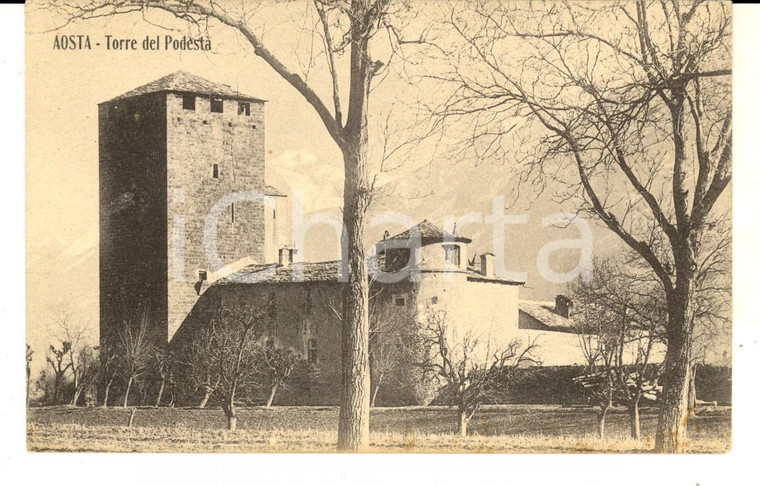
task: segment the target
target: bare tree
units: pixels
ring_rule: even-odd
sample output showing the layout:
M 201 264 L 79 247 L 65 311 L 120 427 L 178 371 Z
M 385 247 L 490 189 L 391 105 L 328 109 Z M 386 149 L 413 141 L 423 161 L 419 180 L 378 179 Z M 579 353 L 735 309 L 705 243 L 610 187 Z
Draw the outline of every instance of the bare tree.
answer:
M 390 23 L 391 17 L 400 17 L 410 10 L 405 0 L 313 0 L 305 11 L 299 11 L 301 19 L 292 29 L 292 39 L 299 39 L 305 33 L 310 41 L 294 47 L 296 61 L 301 64 L 301 75 L 286 64 L 284 53 L 276 53 L 253 24 L 263 17 L 261 10 L 267 5 L 256 3 L 207 0 L 188 1 L 182 0 L 94 0 L 78 3 L 65 0 L 52 0 L 41 3 L 48 9 L 59 14 L 66 23 L 121 14 L 141 15 L 147 22 L 160 23 L 166 19 L 153 12 L 167 13 L 206 35 L 210 25 L 231 29 L 240 34 L 250 46 L 253 54 L 262 60 L 279 76 L 291 85 L 315 111 L 329 134 L 341 151 L 344 163 L 343 214 L 345 249 L 343 274 L 347 276 L 343 333 L 343 378 L 338 433 L 338 448 L 345 450 L 357 450 L 369 444 L 369 361 L 368 274 L 363 243 L 366 213 L 370 203 L 374 181 L 370 179 L 368 115 L 371 87 L 386 75 L 389 62 L 409 41 L 402 38 L 399 27 Z M 326 102 L 308 77 L 316 71 L 320 60 L 331 92 L 331 102 Z M 389 44 L 385 61 L 372 58 L 370 46 L 372 40 Z M 346 82 L 348 86 L 347 104 L 341 84 Z M 314 47 L 323 45 L 322 52 Z
M 73 384 L 74 392 L 72 398 L 71 405 L 76 406 L 81 393 L 86 387 L 82 381 L 86 379 L 89 381 L 92 377 L 92 373 L 97 371 L 97 366 L 93 358 L 95 354 L 93 349 L 87 345 L 85 340 L 89 329 L 85 326 L 81 326 L 72 321 L 71 314 L 65 312 L 59 319 L 58 326 L 60 330 L 63 341 L 70 343 L 66 352 L 66 356 L 73 380 Z M 87 386 L 91 385 L 88 381 Z
M 266 306 L 243 306 L 245 307 L 224 308 L 220 310 L 218 315 L 210 324 L 211 346 L 207 349 L 210 353 L 209 364 L 218 370 L 219 382 L 214 391 L 220 397 L 221 405 L 227 419 L 228 430 L 237 430 L 237 415 L 236 400 L 239 392 L 258 386 L 257 376 L 258 372 L 257 352 L 258 342 L 265 330 Z
M 55 379 L 50 374 L 47 369 L 42 369 L 34 381 L 34 390 L 36 395 L 40 395 L 39 401 L 44 404 L 54 403 L 55 383 Z
M 599 437 L 605 439 L 605 420 L 609 408 L 618 404 L 624 404 L 629 412 L 631 437 L 638 441 L 641 436 L 639 406 L 642 398 L 646 393 L 653 400 L 660 394 L 657 382 L 659 367 L 651 362 L 656 344 L 662 342 L 664 325 L 667 320 L 667 311 L 663 303 L 661 288 L 651 274 L 638 275 L 623 268 L 630 268 L 625 264 L 616 265 L 613 261 L 596 259 L 591 277 L 574 282 L 570 289 L 576 308 L 574 323 L 587 363 L 586 374 L 575 379 L 599 408 Z
M 102 406 L 108 408 L 109 396 L 112 385 L 119 373 L 119 362 L 117 352 L 117 347 L 113 344 L 107 343 L 99 349 L 100 359 L 100 378 L 103 385 L 103 397 Z
M 64 341 L 61 345 L 61 349 L 56 349 L 54 345 L 49 346 L 48 354 L 46 360 L 53 372 L 54 385 L 53 390 L 53 403 L 58 404 L 63 399 L 64 389 L 66 382 L 66 374 L 70 369 L 71 363 L 67 362 L 66 358 L 68 354 L 70 346 L 70 342 Z
M 71 403 L 72 406 L 77 406 L 80 396 L 88 391 L 96 382 L 100 374 L 100 363 L 98 355 L 98 348 L 94 348 L 89 346 L 83 346 L 76 356 L 76 366 L 72 368 L 72 372 L 76 377 L 73 397 Z
M 143 314 L 136 325 L 131 322 L 125 322 L 121 329 L 119 329 L 116 347 L 116 356 L 118 371 L 125 384 L 124 397 L 122 407 L 128 407 L 130 392 L 136 379 L 149 372 L 153 363 L 154 351 L 154 342 L 149 330 L 149 323 L 147 314 Z
M 179 385 L 192 393 L 202 392 L 201 399 L 198 405 L 199 408 L 205 408 L 219 385 L 221 380 L 219 369 L 213 361 L 215 341 L 212 340 L 213 334 L 211 326 L 194 331 L 192 341 L 178 353 L 178 367 L 182 368 L 179 374 Z
M 537 347 L 535 340 L 529 342 L 523 349 L 519 340 L 513 340 L 503 348 L 492 350 L 490 341 L 482 342 L 475 329 L 455 329 L 447 320 L 447 314 L 443 311 L 428 311 L 425 324 L 425 346 L 430 350 L 430 359 L 422 365 L 442 379 L 457 406 L 458 414 L 459 434 L 466 437 L 468 424 L 488 394 L 493 391 L 497 383 L 503 386 L 504 373 L 511 368 L 516 368 L 522 365 L 539 363 L 532 353 Z
M 31 398 L 30 387 L 31 389 L 31 365 L 33 358 L 33 354 L 34 352 L 28 344 L 26 344 L 26 353 L 25 357 L 26 361 L 26 406 L 29 407 Z
M 290 348 L 286 349 L 272 344 L 268 344 L 259 347 L 259 359 L 261 360 L 263 371 L 266 376 L 269 392 L 266 407 L 268 408 L 272 406 L 278 388 L 286 385 L 290 377 L 293 370 L 300 361 L 302 361 L 301 357 Z
M 381 386 L 385 385 L 388 379 L 399 366 L 401 351 L 400 344 L 395 334 L 376 335 L 371 335 L 370 342 L 370 368 L 372 381 L 374 385 L 371 397 L 371 407 L 375 407 L 377 396 Z
M 175 362 L 176 361 L 174 355 L 169 350 L 162 348 L 157 348 L 154 352 L 155 369 L 159 379 L 159 388 L 156 399 L 155 407 L 159 407 L 161 403 L 167 384 L 172 387 L 172 380 Z
M 466 4 L 454 4 L 441 23 L 458 34 L 457 42 L 438 48 L 450 60 L 448 72 L 434 78 L 443 86 L 450 87 L 454 95 L 437 111 L 440 121 L 470 121 L 466 128 L 457 130 L 471 134 L 462 150 L 483 159 L 515 160 L 523 170 L 521 178 L 543 189 L 550 182 L 561 187 L 556 194 L 561 201 L 573 201 L 581 212 L 597 219 L 643 259 L 661 282 L 668 310 L 667 345 L 663 393 L 655 448 L 661 452 L 683 452 L 688 412 L 688 389 L 692 371 L 694 298 L 697 270 L 703 257 L 702 234 L 713 231 L 714 209 L 732 177 L 731 60 L 731 9 L 728 3 L 699 0 L 650 2 L 599 2 L 591 6 L 567 2 L 497 4 L 480 0 Z
M 371 381 L 374 385 L 371 395 L 371 407 L 375 406 L 376 400 L 381 387 L 398 381 L 397 371 L 404 368 L 407 374 L 413 369 L 413 361 L 410 357 L 404 337 L 416 327 L 416 314 L 409 314 L 405 307 L 400 310 L 396 307 L 388 305 L 386 288 L 381 288 L 372 294 L 370 300 L 370 365 Z

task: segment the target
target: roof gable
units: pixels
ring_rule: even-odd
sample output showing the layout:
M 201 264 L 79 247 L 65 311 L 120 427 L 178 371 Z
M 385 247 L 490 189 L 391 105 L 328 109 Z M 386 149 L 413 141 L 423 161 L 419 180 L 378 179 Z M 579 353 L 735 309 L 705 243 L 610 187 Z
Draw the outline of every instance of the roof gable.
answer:
M 129 91 L 114 98 L 108 101 L 113 101 L 152 93 L 165 92 L 175 92 L 192 93 L 210 96 L 217 96 L 223 98 L 227 98 L 244 100 L 264 102 L 264 100 L 242 93 L 225 84 L 213 82 L 185 71 L 178 71 Z
M 421 222 L 405 231 L 383 241 L 396 240 L 409 240 L 413 238 L 420 238 L 423 244 L 434 242 L 458 242 L 469 243 L 473 240 L 447 232 L 425 219 Z

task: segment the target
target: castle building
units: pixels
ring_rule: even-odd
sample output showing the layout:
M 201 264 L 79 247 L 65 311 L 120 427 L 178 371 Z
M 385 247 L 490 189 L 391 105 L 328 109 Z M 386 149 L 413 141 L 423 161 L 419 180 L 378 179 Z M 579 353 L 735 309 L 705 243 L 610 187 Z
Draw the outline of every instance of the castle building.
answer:
M 113 340 L 117 329 L 127 323 L 134 325 L 142 319 L 149 324 L 151 333 L 158 342 L 167 343 L 210 283 L 239 265 L 255 262 L 275 261 L 277 248 L 287 243 L 287 200 L 284 194 L 265 184 L 264 117 L 265 101 L 185 72 L 179 71 L 99 104 L 100 282 L 100 327 L 101 345 Z
M 290 243 L 287 196 L 265 183 L 265 101 L 181 71 L 135 89 L 99 105 L 100 193 L 100 333 L 102 347 L 114 342 L 123 326 L 146 322 L 153 339 L 182 354 L 219 310 L 254 303 L 266 307 L 266 340 L 302 355 L 304 364 L 293 373 L 291 385 L 277 396 L 280 403 L 336 404 L 341 390 L 341 312 L 346 279 L 340 262 L 300 262 Z M 409 351 L 432 312 L 445 317 L 456 337 L 469 333 L 483 344 L 482 352 L 490 352 L 514 339 L 539 342 L 537 362 L 554 365 L 584 362 L 570 321 L 572 303 L 559 297 L 556 303 L 524 302 L 518 298 L 523 283 L 496 275 L 492 253 L 468 262 L 470 239 L 445 231 L 426 220 L 404 232 L 377 242 L 370 266 L 371 317 L 375 347 L 396 339 L 394 346 Z M 394 355 L 382 376 L 373 373 L 373 386 L 384 380 L 378 403 L 393 405 L 428 403 L 433 395 L 423 376 L 409 364 L 417 357 Z
M 523 283 L 498 276 L 493 272 L 493 255 L 481 255 L 479 266 L 467 262 L 469 238 L 452 234 L 425 220 L 403 233 L 379 241 L 369 262 L 370 278 L 371 367 L 375 365 L 375 350 L 393 340 L 392 346 L 408 351 L 432 314 L 445 317 L 453 344 L 466 335 L 479 341 L 477 352 L 487 355 L 515 340 L 538 343 L 534 363 L 563 364 L 582 363 L 584 359 L 568 314 L 560 315 L 553 304 L 519 301 L 519 290 Z M 340 395 L 341 373 L 341 326 L 340 311 L 346 282 L 340 261 L 318 262 L 293 262 L 291 253 L 284 251 L 278 263 L 249 265 L 215 282 L 205 293 L 172 340 L 171 347 L 181 354 L 220 309 L 230 309 L 251 303 L 267 306 L 266 339 L 281 347 L 289 348 L 305 358 L 306 366 L 295 371 L 290 388 L 279 395 L 278 403 L 335 405 Z M 384 375 L 385 386 L 381 387 L 377 404 L 388 405 L 428 404 L 439 385 L 427 381 L 413 364 L 420 356 L 405 356 L 395 351 Z M 379 377 L 372 372 L 373 390 Z

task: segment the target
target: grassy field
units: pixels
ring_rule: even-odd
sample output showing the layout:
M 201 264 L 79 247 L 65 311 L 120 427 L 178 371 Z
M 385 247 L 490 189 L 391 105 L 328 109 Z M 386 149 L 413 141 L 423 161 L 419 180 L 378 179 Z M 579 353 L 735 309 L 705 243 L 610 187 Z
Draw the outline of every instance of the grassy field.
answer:
M 238 431 L 226 432 L 224 415 L 220 409 L 169 409 L 141 408 L 136 411 L 132 428 L 126 428 L 131 409 L 92 409 L 61 407 L 31 408 L 28 413 L 28 449 L 36 451 L 199 452 L 334 451 L 339 410 L 333 407 L 298 407 L 250 408 L 239 411 Z M 393 408 L 373 409 L 371 415 L 372 451 L 385 452 L 411 451 L 416 452 L 508 452 L 531 453 L 586 452 L 618 452 L 635 453 L 652 451 L 656 416 L 653 410 L 645 410 L 642 416 L 643 441 L 635 442 L 628 439 L 627 416 L 623 410 L 615 410 L 607 418 L 608 441 L 603 442 L 596 438 L 595 412 L 589 408 L 515 405 L 486 407 L 473 418 L 470 437 L 462 438 L 455 436 L 456 423 L 454 411 L 445 407 Z M 689 422 L 689 452 L 724 452 L 730 449 L 731 408 L 707 408 Z

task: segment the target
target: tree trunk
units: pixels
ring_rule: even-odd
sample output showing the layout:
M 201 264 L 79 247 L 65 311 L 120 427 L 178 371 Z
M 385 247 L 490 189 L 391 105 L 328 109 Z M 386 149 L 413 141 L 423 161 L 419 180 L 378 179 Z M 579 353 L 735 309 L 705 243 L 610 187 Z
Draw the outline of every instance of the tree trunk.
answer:
M 143 407 L 146 403 L 147 393 L 148 387 L 143 383 L 138 389 L 140 395 L 139 405 Z
M 82 391 L 81 386 L 77 386 L 74 391 L 74 395 L 72 399 L 71 406 L 76 407 L 80 396 Z
M 467 437 L 467 429 L 469 421 L 468 414 L 466 410 L 459 410 L 459 425 L 458 432 L 461 437 Z
M 600 440 L 605 441 L 605 428 L 606 416 L 609 409 L 609 405 L 604 405 L 606 406 L 602 406 L 600 411 L 598 414 L 598 432 Z
M 108 401 L 110 389 L 114 379 L 113 376 L 108 382 L 106 385 L 104 392 L 104 396 L 103 400 L 102 407 L 107 408 L 108 406 Z
M 373 408 L 376 406 L 376 400 L 378 392 L 380 387 L 380 383 L 376 383 L 372 395 L 370 407 Z
M 689 406 L 689 392 L 691 376 L 691 340 L 688 298 L 684 296 L 676 299 L 675 304 L 669 304 L 669 320 L 667 334 L 667 347 L 663 377 L 663 391 L 660 409 L 655 445 L 655 451 L 661 453 L 683 453 L 685 449 L 686 428 L 690 413 Z
M 235 431 L 237 426 L 237 413 L 234 405 L 234 401 L 226 398 L 222 405 L 223 410 L 227 419 L 227 429 L 231 431 Z
M 689 383 L 689 403 L 688 407 L 690 411 L 690 413 L 696 415 L 697 402 L 696 387 L 696 367 L 692 367 L 690 380 Z
M 135 414 L 136 414 L 136 408 L 132 408 L 130 414 L 128 421 L 128 427 L 132 427 Z
M 348 272 L 348 280 L 344 296 L 342 344 L 342 384 L 337 445 L 339 450 L 356 451 L 366 448 L 369 444 L 369 419 L 370 397 L 368 292 L 369 286 L 363 239 L 365 227 L 365 218 L 371 197 L 368 170 L 368 132 L 367 127 L 369 88 L 374 66 L 370 64 L 369 44 L 374 22 L 370 4 L 365 0 L 352 0 L 351 30 L 349 106 L 345 126 L 336 140 L 342 150 L 344 165 L 343 224 L 343 275 Z
M 266 407 L 269 408 L 271 407 L 277 390 L 277 385 L 273 385 L 271 388 L 269 397 L 267 402 Z
M 348 284 L 345 289 L 344 302 L 345 306 L 342 339 L 342 361 L 343 365 L 338 438 L 338 449 L 348 451 L 357 451 L 367 446 L 369 442 L 369 391 L 370 387 L 369 360 L 368 277 L 363 246 L 364 220 L 368 193 L 365 188 L 358 187 L 358 179 L 365 180 L 364 168 L 352 166 L 365 164 L 350 154 L 346 154 L 346 174 L 344 214 L 345 236 L 347 243 Z
M 123 404 L 123 408 L 128 406 L 128 402 L 130 390 L 133 382 L 133 377 L 130 377 L 128 381 L 127 387 L 125 393 Z
M 637 441 L 641 439 L 640 421 L 639 404 L 639 400 L 637 397 L 633 402 L 629 409 L 629 413 L 631 432 L 631 438 Z
M 166 379 L 162 379 L 158 393 L 155 405 L 156 408 L 160 406 L 160 405 L 165 387 L 165 385 Z
M 61 380 L 59 376 L 55 376 L 54 386 L 54 390 L 53 403 L 58 405 L 60 397 L 61 393 L 60 391 L 61 385 Z
M 344 150 L 344 161 L 346 168 L 346 177 L 344 191 L 344 206 L 345 244 L 344 248 L 347 252 L 348 281 L 344 296 L 344 317 L 342 339 L 342 389 L 340 407 L 338 438 L 338 449 L 348 451 L 357 451 L 369 445 L 369 413 L 370 401 L 368 291 L 369 285 L 363 243 L 364 226 L 369 194 L 366 171 L 366 145 L 352 150 Z
M 211 396 L 212 392 L 209 388 L 207 388 L 201 402 L 200 401 L 199 408 L 201 408 L 201 409 L 205 408 Z

